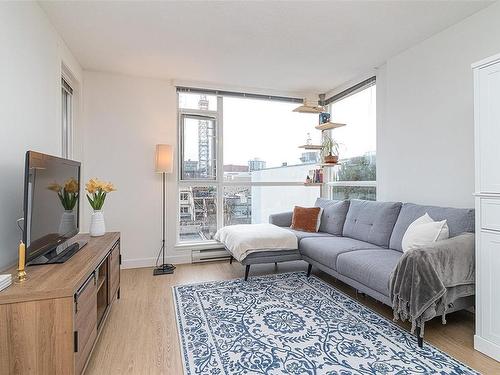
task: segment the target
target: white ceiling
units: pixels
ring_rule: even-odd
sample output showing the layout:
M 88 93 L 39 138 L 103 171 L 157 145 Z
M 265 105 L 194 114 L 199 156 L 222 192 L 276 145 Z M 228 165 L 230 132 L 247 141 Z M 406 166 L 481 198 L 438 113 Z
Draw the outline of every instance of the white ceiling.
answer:
M 84 69 L 113 72 L 141 76 L 202 82 L 238 87 L 272 89 L 287 92 L 325 92 L 367 72 L 384 63 L 387 59 L 489 5 L 487 1 L 355 1 L 347 2 L 285 1 L 271 2 L 267 1 L 199 2 L 182 1 L 168 2 L 68 2 L 44 1 L 40 4 Z

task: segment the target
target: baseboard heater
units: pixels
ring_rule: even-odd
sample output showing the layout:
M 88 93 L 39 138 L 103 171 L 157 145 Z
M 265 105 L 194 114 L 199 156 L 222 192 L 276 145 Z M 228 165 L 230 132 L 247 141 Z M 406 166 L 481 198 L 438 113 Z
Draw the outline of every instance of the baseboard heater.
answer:
M 224 249 L 206 249 L 202 250 L 192 250 L 192 261 L 193 263 L 213 261 L 220 260 L 229 259 L 230 255 L 228 251 Z

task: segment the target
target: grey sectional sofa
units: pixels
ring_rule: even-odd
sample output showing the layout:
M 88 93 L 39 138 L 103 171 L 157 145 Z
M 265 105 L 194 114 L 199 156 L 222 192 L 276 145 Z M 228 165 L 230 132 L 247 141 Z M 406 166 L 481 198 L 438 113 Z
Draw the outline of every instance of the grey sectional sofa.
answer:
M 313 233 L 294 231 L 299 240 L 299 252 L 302 259 L 309 263 L 308 275 L 314 266 L 362 292 L 390 306 L 392 305 L 389 290 L 389 282 L 390 276 L 402 255 L 402 238 L 407 228 L 415 219 L 427 213 L 435 220 L 447 220 L 451 238 L 465 232 L 474 232 L 474 210 L 420 205 L 410 203 L 365 201 L 361 200 L 335 201 L 318 198 L 316 205 L 324 208 L 319 232 Z M 283 227 L 291 226 L 292 211 L 269 216 L 270 223 Z M 448 306 L 448 313 L 471 306 L 474 302 L 473 295 L 454 301 L 453 306 Z

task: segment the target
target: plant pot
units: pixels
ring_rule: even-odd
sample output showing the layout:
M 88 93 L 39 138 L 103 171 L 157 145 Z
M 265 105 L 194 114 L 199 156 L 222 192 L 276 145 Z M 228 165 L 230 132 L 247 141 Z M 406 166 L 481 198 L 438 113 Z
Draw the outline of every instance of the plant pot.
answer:
M 330 154 L 324 157 L 324 162 L 328 164 L 334 164 L 338 163 L 338 155 L 334 155 Z
M 105 224 L 103 212 L 99 210 L 97 210 L 92 213 L 91 218 L 90 228 L 89 230 L 90 236 L 94 237 L 101 236 L 105 234 Z
M 58 232 L 59 235 L 64 236 L 67 234 L 72 233 L 76 231 L 76 219 L 75 214 L 73 210 L 65 210 L 62 215 L 61 218 L 59 227 Z

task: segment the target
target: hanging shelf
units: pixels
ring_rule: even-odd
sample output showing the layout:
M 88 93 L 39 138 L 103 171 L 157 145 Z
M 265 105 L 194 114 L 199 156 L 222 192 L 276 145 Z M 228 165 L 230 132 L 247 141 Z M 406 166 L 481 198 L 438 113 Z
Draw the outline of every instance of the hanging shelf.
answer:
M 317 104 L 313 104 L 309 101 L 304 99 L 304 103 L 298 107 L 294 109 L 293 108 L 293 112 L 306 113 L 313 114 L 317 114 L 321 113 L 325 111 L 325 108 L 322 106 Z
M 320 150 L 324 147 L 321 145 L 311 145 L 305 144 L 307 145 L 302 145 L 297 147 L 302 148 L 308 150 Z
M 332 129 L 338 128 L 342 127 L 347 125 L 346 124 L 329 122 L 328 122 L 315 126 L 315 128 L 322 131 Z

